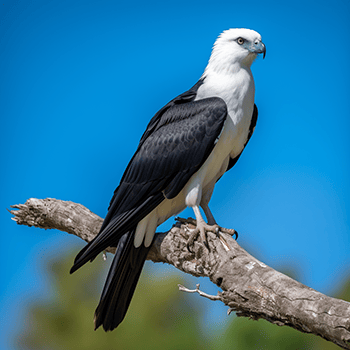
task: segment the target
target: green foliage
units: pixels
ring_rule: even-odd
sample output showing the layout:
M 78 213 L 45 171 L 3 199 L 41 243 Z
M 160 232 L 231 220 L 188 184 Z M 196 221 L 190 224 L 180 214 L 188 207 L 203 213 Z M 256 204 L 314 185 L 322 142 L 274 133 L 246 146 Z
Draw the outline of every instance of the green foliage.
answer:
M 228 349 L 227 344 L 234 344 L 233 349 L 275 350 L 302 350 L 317 349 L 313 347 L 316 336 L 304 334 L 286 326 L 280 327 L 263 320 L 256 321 L 245 318 L 236 318 L 229 325 L 222 338 L 218 339 L 217 346 L 218 349 Z
M 125 320 L 115 331 L 106 333 L 101 329 L 93 331 L 93 318 L 94 310 L 97 305 L 108 266 L 99 256 L 93 264 L 88 264 L 71 276 L 68 272 L 74 257 L 71 255 L 66 258 L 60 258 L 49 262 L 46 267 L 47 272 L 51 277 L 53 294 L 48 301 L 37 301 L 31 305 L 25 322 L 26 326 L 22 333 L 17 336 L 15 341 L 18 349 L 44 350 L 117 349 L 196 349 L 279 350 L 313 350 L 322 349 L 326 350 L 339 349 L 335 345 L 315 336 L 301 333 L 288 327 L 279 327 L 263 320 L 255 321 L 244 318 L 232 317 L 232 321 L 225 328 L 206 326 L 200 323 L 204 314 L 204 305 L 211 308 L 212 302 L 202 303 L 200 297 L 192 298 L 187 294 L 178 292 L 177 283 L 186 284 L 185 279 L 171 274 L 162 278 L 148 275 L 144 270 Z M 341 298 L 350 300 L 350 282 L 338 293 Z M 205 328 L 210 330 L 210 338 L 206 333 Z
M 73 255 L 68 258 L 49 262 L 47 266 L 47 271 L 52 277 L 54 294 L 49 301 L 36 302 L 31 306 L 24 333 L 17 337 L 16 344 L 19 349 L 53 350 L 72 349 L 76 350 L 103 349 L 172 349 L 199 348 L 204 346 L 204 341 L 195 335 L 200 333 L 201 309 L 187 303 L 186 294 L 178 292 L 177 283 L 183 282 L 177 277 L 169 276 L 165 279 L 152 279 L 143 273 L 126 318 L 116 330 L 106 333 L 100 328 L 94 332 L 93 318 L 94 312 L 98 302 L 106 272 L 106 265 L 99 256 L 92 264 L 88 264 L 71 276 L 68 272 L 73 260 Z

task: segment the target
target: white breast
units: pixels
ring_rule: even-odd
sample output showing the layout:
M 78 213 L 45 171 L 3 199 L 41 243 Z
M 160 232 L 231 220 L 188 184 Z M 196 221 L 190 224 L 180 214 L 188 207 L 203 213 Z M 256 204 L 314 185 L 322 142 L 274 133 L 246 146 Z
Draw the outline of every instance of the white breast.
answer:
M 204 84 L 198 89 L 196 100 L 212 97 L 219 97 L 223 99 L 227 106 L 229 120 L 226 121 L 220 137 L 226 132 L 225 144 L 221 146 L 223 151 L 229 149 L 229 154 L 233 157 L 237 155 L 242 151 L 246 141 L 253 113 L 255 89 L 253 77 L 249 68 L 242 68 L 231 74 L 221 74 L 213 72 L 205 78 Z

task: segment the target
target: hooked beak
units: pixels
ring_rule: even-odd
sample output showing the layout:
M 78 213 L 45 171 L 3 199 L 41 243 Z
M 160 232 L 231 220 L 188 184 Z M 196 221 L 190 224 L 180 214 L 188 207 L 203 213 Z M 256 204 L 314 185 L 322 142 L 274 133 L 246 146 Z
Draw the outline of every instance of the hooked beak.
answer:
M 266 52 L 266 46 L 260 41 L 256 41 L 256 42 L 252 44 L 251 51 L 257 54 L 263 53 L 263 58 L 265 58 Z

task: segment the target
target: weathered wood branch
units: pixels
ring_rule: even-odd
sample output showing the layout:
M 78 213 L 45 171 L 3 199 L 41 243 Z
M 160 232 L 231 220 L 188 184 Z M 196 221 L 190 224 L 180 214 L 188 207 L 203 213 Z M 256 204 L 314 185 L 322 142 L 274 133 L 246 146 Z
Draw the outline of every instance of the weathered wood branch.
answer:
M 195 290 L 181 289 L 190 292 L 195 292 L 212 300 L 220 300 L 228 306 L 230 311 L 235 311 L 237 315 L 257 319 L 262 318 L 279 326 L 286 325 L 303 332 L 315 334 L 335 343 L 345 349 L 350 349 L 350 303 L 345 301 L 329 297 L 314 290 L 267 266 L 249 254 L 229 235 L 223 235 L 230 248 L 229 252 L 225 250 L 221 242 L 214 234 L 208 233 L 209 252 L 200 242 L 195 242 L 191 253 L 186 246 L 188 234 L 192 226 L 178 223 L 168 233 L 157 233 L 148 257 L 149 261 L 170 263 L 182 271 L 191 275 L 209 277 L 212 282 L 223 290 L 215 296 L 209 296 L 199 290 L 199 285 Z M 98 232 L 103 220 L 98 216 L 80 204 L 48 198 L 43 200 L 31 198 L 22 204 L 12 206 L 13 219 L 19 224 L 47 229 L 56 229 L 76 235 L 88 242 L 94 238 Z M 107 251 L 114 252 L 112 248 Z

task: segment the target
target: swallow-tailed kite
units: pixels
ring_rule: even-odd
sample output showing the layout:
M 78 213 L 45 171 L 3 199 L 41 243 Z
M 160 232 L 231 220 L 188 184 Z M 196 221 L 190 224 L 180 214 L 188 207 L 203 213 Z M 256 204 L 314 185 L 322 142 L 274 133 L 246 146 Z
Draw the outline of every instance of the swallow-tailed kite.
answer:
M 265 56 L 266 50 L 259 34 L 253 30 L 243 29 L 230 29 L 223 32 L 215 42 L 208 64 L 200 80 L 190 89 L 172 100 L 157 112 L 150 121 L 140 141 L 136 151 L 129 163 L 111 200 L 108 212 L 98 235 L 79 252 L 71 270 L 71 274 L 108 247 L 116 247 L 116 252 L 95 315 L 95 329 L 102 325 L 106 331 L 115 329 L 124 319 L 157 227 L 172 216 L 180 212 L 188 206 L 193 208 L 197 226 L 195 234 L 200 234 L 202 241 L 206 244 L 206 231 L 218 228 L 217 224 L 208 206 L 215 184 L 222 175 L 236 163 L 252 134 L 257 120 L 257 108 L 254 103 L 255 90 L 251 67 L 258 54 Z M 206 215 L 207 223 L 203 218 L 200 211 L 200 205 Z

